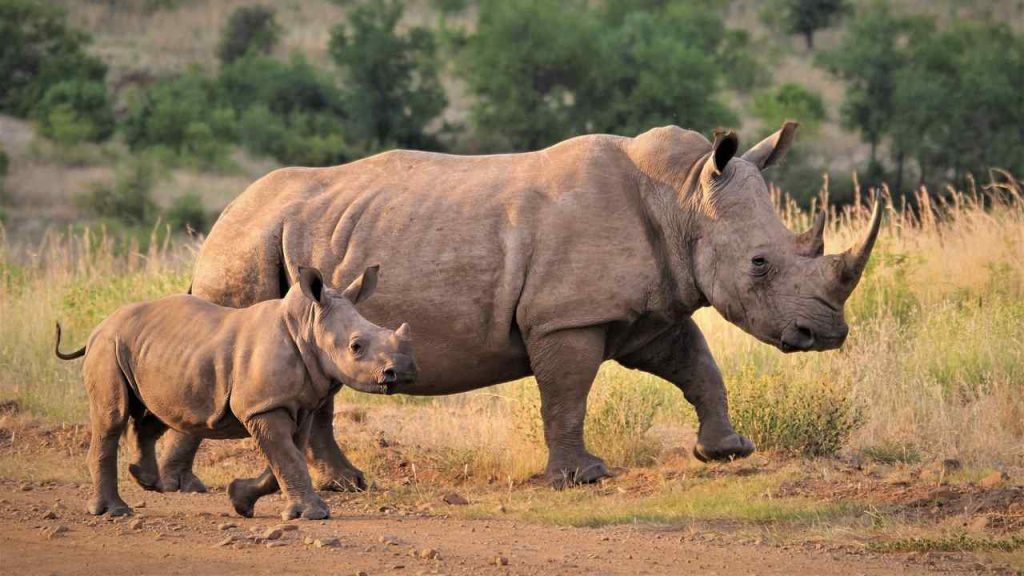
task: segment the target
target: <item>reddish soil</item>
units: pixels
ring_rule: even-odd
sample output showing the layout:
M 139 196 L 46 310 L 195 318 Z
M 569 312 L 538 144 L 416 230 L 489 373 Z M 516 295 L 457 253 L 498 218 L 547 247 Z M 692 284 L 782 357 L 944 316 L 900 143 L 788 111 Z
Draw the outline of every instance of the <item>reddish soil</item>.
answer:
M 519 523 L 506 520 L 461 520 L 444 517 L 354 513 L 351 508 L 361 508 L 358 495 L 327 495 L 335 516 L 327 521 L 292 521 L 296 529 L 284 532 L 278 540 L 263 540 L 264 532 L 282 523 L 273 513 L 282 506 L 276 497 L 264 503 L 256 518 L 246 520 L 230 513 L 224 493 L 154 495 L 125 485 L 123 495 L 137 507 L 135 516 L 117 519 L 92 517 L 83 511 L 89 487 L 68 483 L 23 483 L 0 479 L 0 563 L 5 574 L 64 574 L 95 575 L 182 574 L 190 576 L 236 574 L 296 574 L 300 573 L 367 574 L 707 574 L 932 574 L 927 567 L 905 565 L 899 556 L 868 556 L 762 545 L 695 541 L 691 535 L 652 527 L 619 527 L 596 529 L 563 528 Z M 304 542 L 337 538 L 338 547 L 319 547 Z M 231 536 L 234 542 L 218 546 Z

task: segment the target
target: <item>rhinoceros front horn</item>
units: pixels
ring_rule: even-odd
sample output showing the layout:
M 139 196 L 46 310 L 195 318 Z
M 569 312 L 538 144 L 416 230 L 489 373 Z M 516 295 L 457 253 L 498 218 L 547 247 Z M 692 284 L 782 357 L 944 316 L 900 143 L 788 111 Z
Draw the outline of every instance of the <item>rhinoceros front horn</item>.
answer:
M 850 248 L 839 256 L 836 268 L 836 288 L 842 302 L 846 300 L 853 291 L 857 285 L 865 268 L 877 238 L 880 228 L 882 212 L 881 201 L 876 201 L 872 213 L 870 225 L 866 236 L 859 245 Z

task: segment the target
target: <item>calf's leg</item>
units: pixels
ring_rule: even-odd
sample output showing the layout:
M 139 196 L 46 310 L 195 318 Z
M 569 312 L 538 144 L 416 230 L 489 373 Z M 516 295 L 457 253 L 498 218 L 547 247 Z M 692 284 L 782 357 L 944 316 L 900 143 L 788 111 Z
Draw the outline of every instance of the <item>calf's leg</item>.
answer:
M 624 366 L 645 371 L 670 381 L 682 391 L 685 397 L 695 408 L 699 421 L 698 439 L 693 451 L 695 457 L 702 461 L 715 460 L 727 460 L 749 456 L 754 450 L 754 445 L 749 439 L 736 433 L 729 419 L 726 389 L 719 369 L 700 330 L 692 319 L 688 319 L 638 351 L 618 360 Z
M 529 338 L 527 345 L 531 366 L 539 385 L 545 440 L 550 454 L 545 477 L 556 489 L 576 484 L 594 482 L 610 474 L 603 461 L 586 450 L 584 443 L 584 423 L 588 394 L 604 355 L 605 333 L 603 327 L 566 330 Z
M 132 510 L 120 497 L 117 484 L 118 444 L 128 420 L 128 389 L 120 370 L 111 353 L 100 359 L 87 358 L 84 368 L 86 384 L 90 405 L 91 440 L 88 455 L 88 463 L 94 490 L 93 497 L 88 506 L 88 511 L 95 515 L 109 514 L 113 516 L 128 515 Z M 89 352 L 102 354 L 103 348 Z
M 298 427 L 294 421 L 284 410 L 275 410 L 252 417 L 245 425 L 269 462 L 272 472 L 288 501 L 288 505 L 281 515 L 283 519 L 288 520 L 300 517 L 307 519 L 321 519 L 329 517 L 329 509 L 314 489 L 308 469 L 302 453 L 308 433 L 308 423 L 304 422 Z M 256 488 L 246 493 L 236 489 L 231 501 L 236 504 L 235 496 L 239 495 L 239 502 L 244 504 L 243 497 L 261 496 L 261 491 L 269 490 L 272 486 L 267 479 Z M 254 481 L 248 481 L 259 483 L 262 476 Z

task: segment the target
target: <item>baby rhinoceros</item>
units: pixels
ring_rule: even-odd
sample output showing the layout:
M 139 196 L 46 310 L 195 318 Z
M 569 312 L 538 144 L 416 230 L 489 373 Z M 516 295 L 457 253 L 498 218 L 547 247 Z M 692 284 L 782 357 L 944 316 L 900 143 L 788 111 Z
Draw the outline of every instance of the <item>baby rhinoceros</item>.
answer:
M 146 489 L 161 491 L 154 443 L 167 428 L 206 438 L 253 438 L 270 465 L 257 479 L 235 480 L 228 490 L 236 512 L 251 517 L 256 499 L 282 488 L 288 502 L 282 518 L 326 519 L 330 511 L 313 488 L 304 455 L 313 413 L 344 384 L 360 391 L 387 394 L 416 378 L 417 367 L 412 354 L 409 328 L 405 323 L 395 332 L 373 324 L 358 313 L 354 305 L 370 296 L 376 285 L 378 267 L 368 269 L 341 293 L 325 285 L 319 270 L 299 267 L 299 281 L 282 299 L 266 301 L 243 309 L 225 308 L 196 297 L 180 295 L 122 307 L 95 328 L 84 348 L 69 354 L 60 353 L 60 328 L 57 324 L 57 355 L 64 360 L 85 356 L 82 372 L 90 401 L 91 441 L 88 457 L 95 495 L 88 508 L 92 514 L 124 515 L 132 511 L 117 492 L 117 458 L 119 438 L 129 423 L 136 454 L 129 473 Z

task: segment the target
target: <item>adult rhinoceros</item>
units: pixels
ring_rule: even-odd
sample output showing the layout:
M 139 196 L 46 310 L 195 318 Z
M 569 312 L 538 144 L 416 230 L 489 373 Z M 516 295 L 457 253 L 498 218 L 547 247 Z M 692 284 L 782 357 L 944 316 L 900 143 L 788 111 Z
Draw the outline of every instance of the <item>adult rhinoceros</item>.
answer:
M 878 233 L 880 216 L 877 207 L 865 240 L 841 255 L 823 256 L 823 218 L 801 236 L 789 232 L 775 214 L 761 171 L 779 160 L 791 143 L 797 124 L 789 123 L 736 159 L 738 137 L 728 132 L 711 143 L 700 134 L 672 126 L 653 129 L 634 138 L 600 135 L 579 136 L 537 152 L 469 157 L 397 149 L 335 168 L 282 168 L 257 181 L 225 209 L 199 252 L 191 292 L 220 304 L 239 307 L 282 296 L 296 280 L 299 266 L 317 266 L 336 285 L 344 285 L 371 264 L 383 265 L 378 294 L 359 308 L 368 319 L 384 326 L 411 325 L 421 370 L 418 382 L 398 392 L 416 395 L 453 394 L 533 375 L 538 381 L 549 461 L 545 472 L 552 483 L 591 482 L 609 474 L 603 461 L 586 450 L 583 435 L 587 396 L 600 363 L 609 359 L 672 381 L 695 407 L 700 423 L 694 454 L 701 459 L 744 457 L 755 447 L 732 429 L 721 374 L 691 314 L 708 304 L 756 338 L 788 352 L 838 348 L 848 336 L 842 306 L 858 281 Z M 343 456 L 332 435 L 333 404 L 317 414 L 310 455 L 320 487 L 365 486 L 363 475 Z M 164 488 L 200 490 L 190 468 L 199 440 L 179 435 L 167 439 L 162 466 Z

